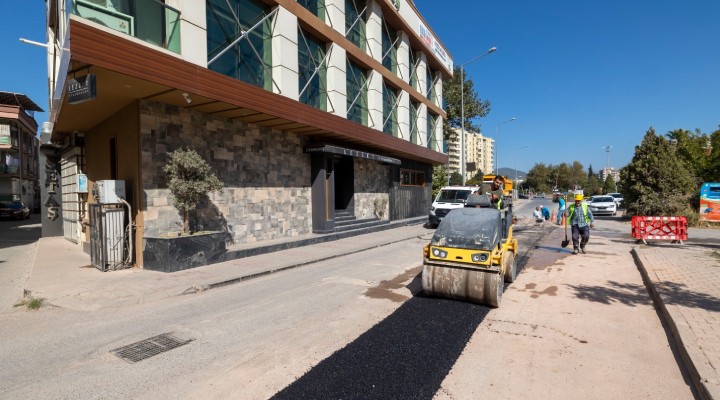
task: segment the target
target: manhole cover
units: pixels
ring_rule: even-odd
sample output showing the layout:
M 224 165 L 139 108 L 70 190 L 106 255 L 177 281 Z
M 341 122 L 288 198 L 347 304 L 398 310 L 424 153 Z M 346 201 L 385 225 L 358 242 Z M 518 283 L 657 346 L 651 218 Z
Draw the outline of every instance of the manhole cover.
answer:
M 189 339 L 185 340 L 177 338 L 170 333 L 165 333 L 110 351 L 126 361 L 134 363 L 184 345 L 195 339 Z

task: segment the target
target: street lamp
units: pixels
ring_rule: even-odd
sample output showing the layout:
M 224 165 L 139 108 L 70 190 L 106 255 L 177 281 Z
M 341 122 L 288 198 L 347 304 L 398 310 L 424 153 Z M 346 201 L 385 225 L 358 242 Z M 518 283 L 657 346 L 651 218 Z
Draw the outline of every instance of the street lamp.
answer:
M 517 193 L 518 178 L 517 171 L 517 157 L 518 151 L 529 147 L 529 145 L 525 145 L 516 149 L 515 156 L 515 168 L 514 166 L 515 174 L 515 183 L 514 188 L 515 193 Z M 516 196 L 512 197 L 515 198 L 515 197 Z
M 511 119 L 501 122 L 496 125 L 495 144 L 495 159 L 496 169 L 495 174 L 498 175 L 498 170 L 499 166 L 498 161 L 498 147 L 497 142 L 498 138 L 499 126 L 506 123 L 511 122 L 517 120 L 515 119 L 517 118 L 513 117 Z
M 460 150 L 461 154 L 461 166 L 462 184 L 464 187 L 466 180 L 465 176 L 466 172 L 465 157 L 465 140 L 464 107 L 464 66 L 478 60 L 483 57 L 497 50 L 496 47 L 491 47 L 487 52 L 481 55 L 476 57 L 471 60 L 460 65 L 460 69 L 461 77 L 460 78 L 461 92 L 461 146 Z

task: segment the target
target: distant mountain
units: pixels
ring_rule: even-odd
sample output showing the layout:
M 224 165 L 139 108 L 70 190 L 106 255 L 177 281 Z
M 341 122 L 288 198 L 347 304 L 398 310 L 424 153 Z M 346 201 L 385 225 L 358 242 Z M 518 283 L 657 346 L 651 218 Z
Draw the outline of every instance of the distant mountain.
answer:
M 516 176 L 515 173 L 516 170 L 512 168 L 499 168 L 498 171 L 499 174 L 507 177 L 511 179 L 515 179 Z M 517 170 L 517 176 L 519 180 L 521 176 L 523 180 L 527 175 L 527 172 Z

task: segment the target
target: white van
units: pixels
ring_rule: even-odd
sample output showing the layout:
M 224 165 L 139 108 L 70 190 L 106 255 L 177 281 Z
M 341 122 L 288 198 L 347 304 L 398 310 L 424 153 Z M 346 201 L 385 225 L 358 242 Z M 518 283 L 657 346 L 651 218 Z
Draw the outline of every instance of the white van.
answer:
M 442 188 L 434 200 L 429 213 L 429 225 L 435 228 L 445 216 L 452 210 L 458 208 L 463 208 L 469 195 L 477 192 L 481 187 L 463 186 L 448 186 Z

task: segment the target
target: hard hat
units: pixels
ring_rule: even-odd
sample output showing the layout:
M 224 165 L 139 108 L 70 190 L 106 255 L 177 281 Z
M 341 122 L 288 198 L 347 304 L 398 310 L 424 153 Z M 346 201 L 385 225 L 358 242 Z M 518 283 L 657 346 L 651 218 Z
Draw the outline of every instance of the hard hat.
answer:
M 581 202 L 583 199 L 583 195 L 581 194 L 575 194 L 574 199 L 576 201 L 580 200 Z

